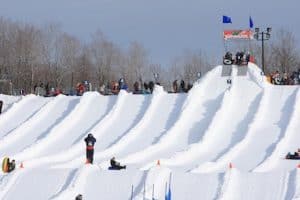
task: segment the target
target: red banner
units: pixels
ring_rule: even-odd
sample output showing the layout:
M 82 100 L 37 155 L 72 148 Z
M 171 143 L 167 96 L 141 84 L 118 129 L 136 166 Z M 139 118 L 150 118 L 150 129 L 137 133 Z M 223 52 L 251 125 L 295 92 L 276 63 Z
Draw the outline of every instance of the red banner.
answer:
M 253 32 L 250 30 L 224 30 L 223 34 L 224 40 L 231 39 L 253 39 Z

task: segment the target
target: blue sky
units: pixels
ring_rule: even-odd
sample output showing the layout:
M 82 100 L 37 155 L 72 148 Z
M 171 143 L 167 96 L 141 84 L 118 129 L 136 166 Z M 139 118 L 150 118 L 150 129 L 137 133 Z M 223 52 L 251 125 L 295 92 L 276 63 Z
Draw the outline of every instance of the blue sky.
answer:
M 219 0 L 153 0 L 149 1 L 145 0 L 50 0 L 46 1 L 40 0 L 0 0 L 0 15 L 15 20 L 33 23 L 39 25 L 49 22 L 60 23 L 64 31 L 76 36 L 84 41 L 88 41 L 92 33 L 100 29 L 110 39 L 123 48 L 127 48 L 131 41 L 138 41 L 147 49 L 152 62 L 157 63 L 168 64 L 171 59 L 180 54 L 186 49 L 197 50 L 202 50 L 213 56 L 220 56 L 223 52 L 223 44 L 221 35 L 223 28 L 248 28 L 249 24 L 249 15 L 253 17 L 255 27 L 265 28 L 271 26 L 274 32 L 280 28 L 284 28 L 293 32 L 296 37 L 299 47 L 300 35 L 300 17 L 299 6 L 300 2 L 293 0 L 282 1 L 276 0 L 254 0 L 250 1 L 230 0 L 223 1 Z M 227 15 L 232 18 L 233 24 L 223 25 L 221 22 L 222 15 Z

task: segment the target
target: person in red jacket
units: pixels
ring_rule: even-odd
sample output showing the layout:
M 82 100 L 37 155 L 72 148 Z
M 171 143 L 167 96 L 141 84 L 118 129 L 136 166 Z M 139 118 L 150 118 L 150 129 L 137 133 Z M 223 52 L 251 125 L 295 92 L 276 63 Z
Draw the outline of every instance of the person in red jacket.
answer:
M 87 137 L 84 140 L 86 144 L 86 156 L 88 163 L 93 164 L 94 149 L 94 145 L 96 142 L 96 140 L 90 132 Z

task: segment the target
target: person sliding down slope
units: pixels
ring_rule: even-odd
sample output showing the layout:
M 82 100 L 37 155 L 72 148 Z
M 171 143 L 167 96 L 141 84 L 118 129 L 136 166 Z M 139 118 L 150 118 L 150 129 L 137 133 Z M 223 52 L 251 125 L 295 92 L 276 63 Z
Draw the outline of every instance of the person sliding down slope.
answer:
M 289 151 L 288 154 L 286 155 L 286 159 L 299 160 L 300 160 L 299 149 L 296 153 L 295 151 L 294 154 L 291 154 Z
M 126 169 L 126 165 L 122 166 L 121 167 L 120 163 L 115 160 L 115 157 L 113 157 L 110 161 L 111 167 L 110 165 L 109 169 L 114 170 Z
M 96 140 L 90 132 L 87 137 L 84 140 L 86 144 L 86 158 L 88 162 L 88 163 L 93 164 L 94 149 L 94 145 L 96 142 Z

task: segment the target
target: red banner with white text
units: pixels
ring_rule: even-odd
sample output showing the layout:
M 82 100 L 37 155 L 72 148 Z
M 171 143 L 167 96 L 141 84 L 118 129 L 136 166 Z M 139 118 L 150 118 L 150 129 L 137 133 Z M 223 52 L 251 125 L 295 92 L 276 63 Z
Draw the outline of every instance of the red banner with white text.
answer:
M 224 30 L 223 34 L 224 40 L 231 39 L 253 39 L 253 32 L 250 30 Z

